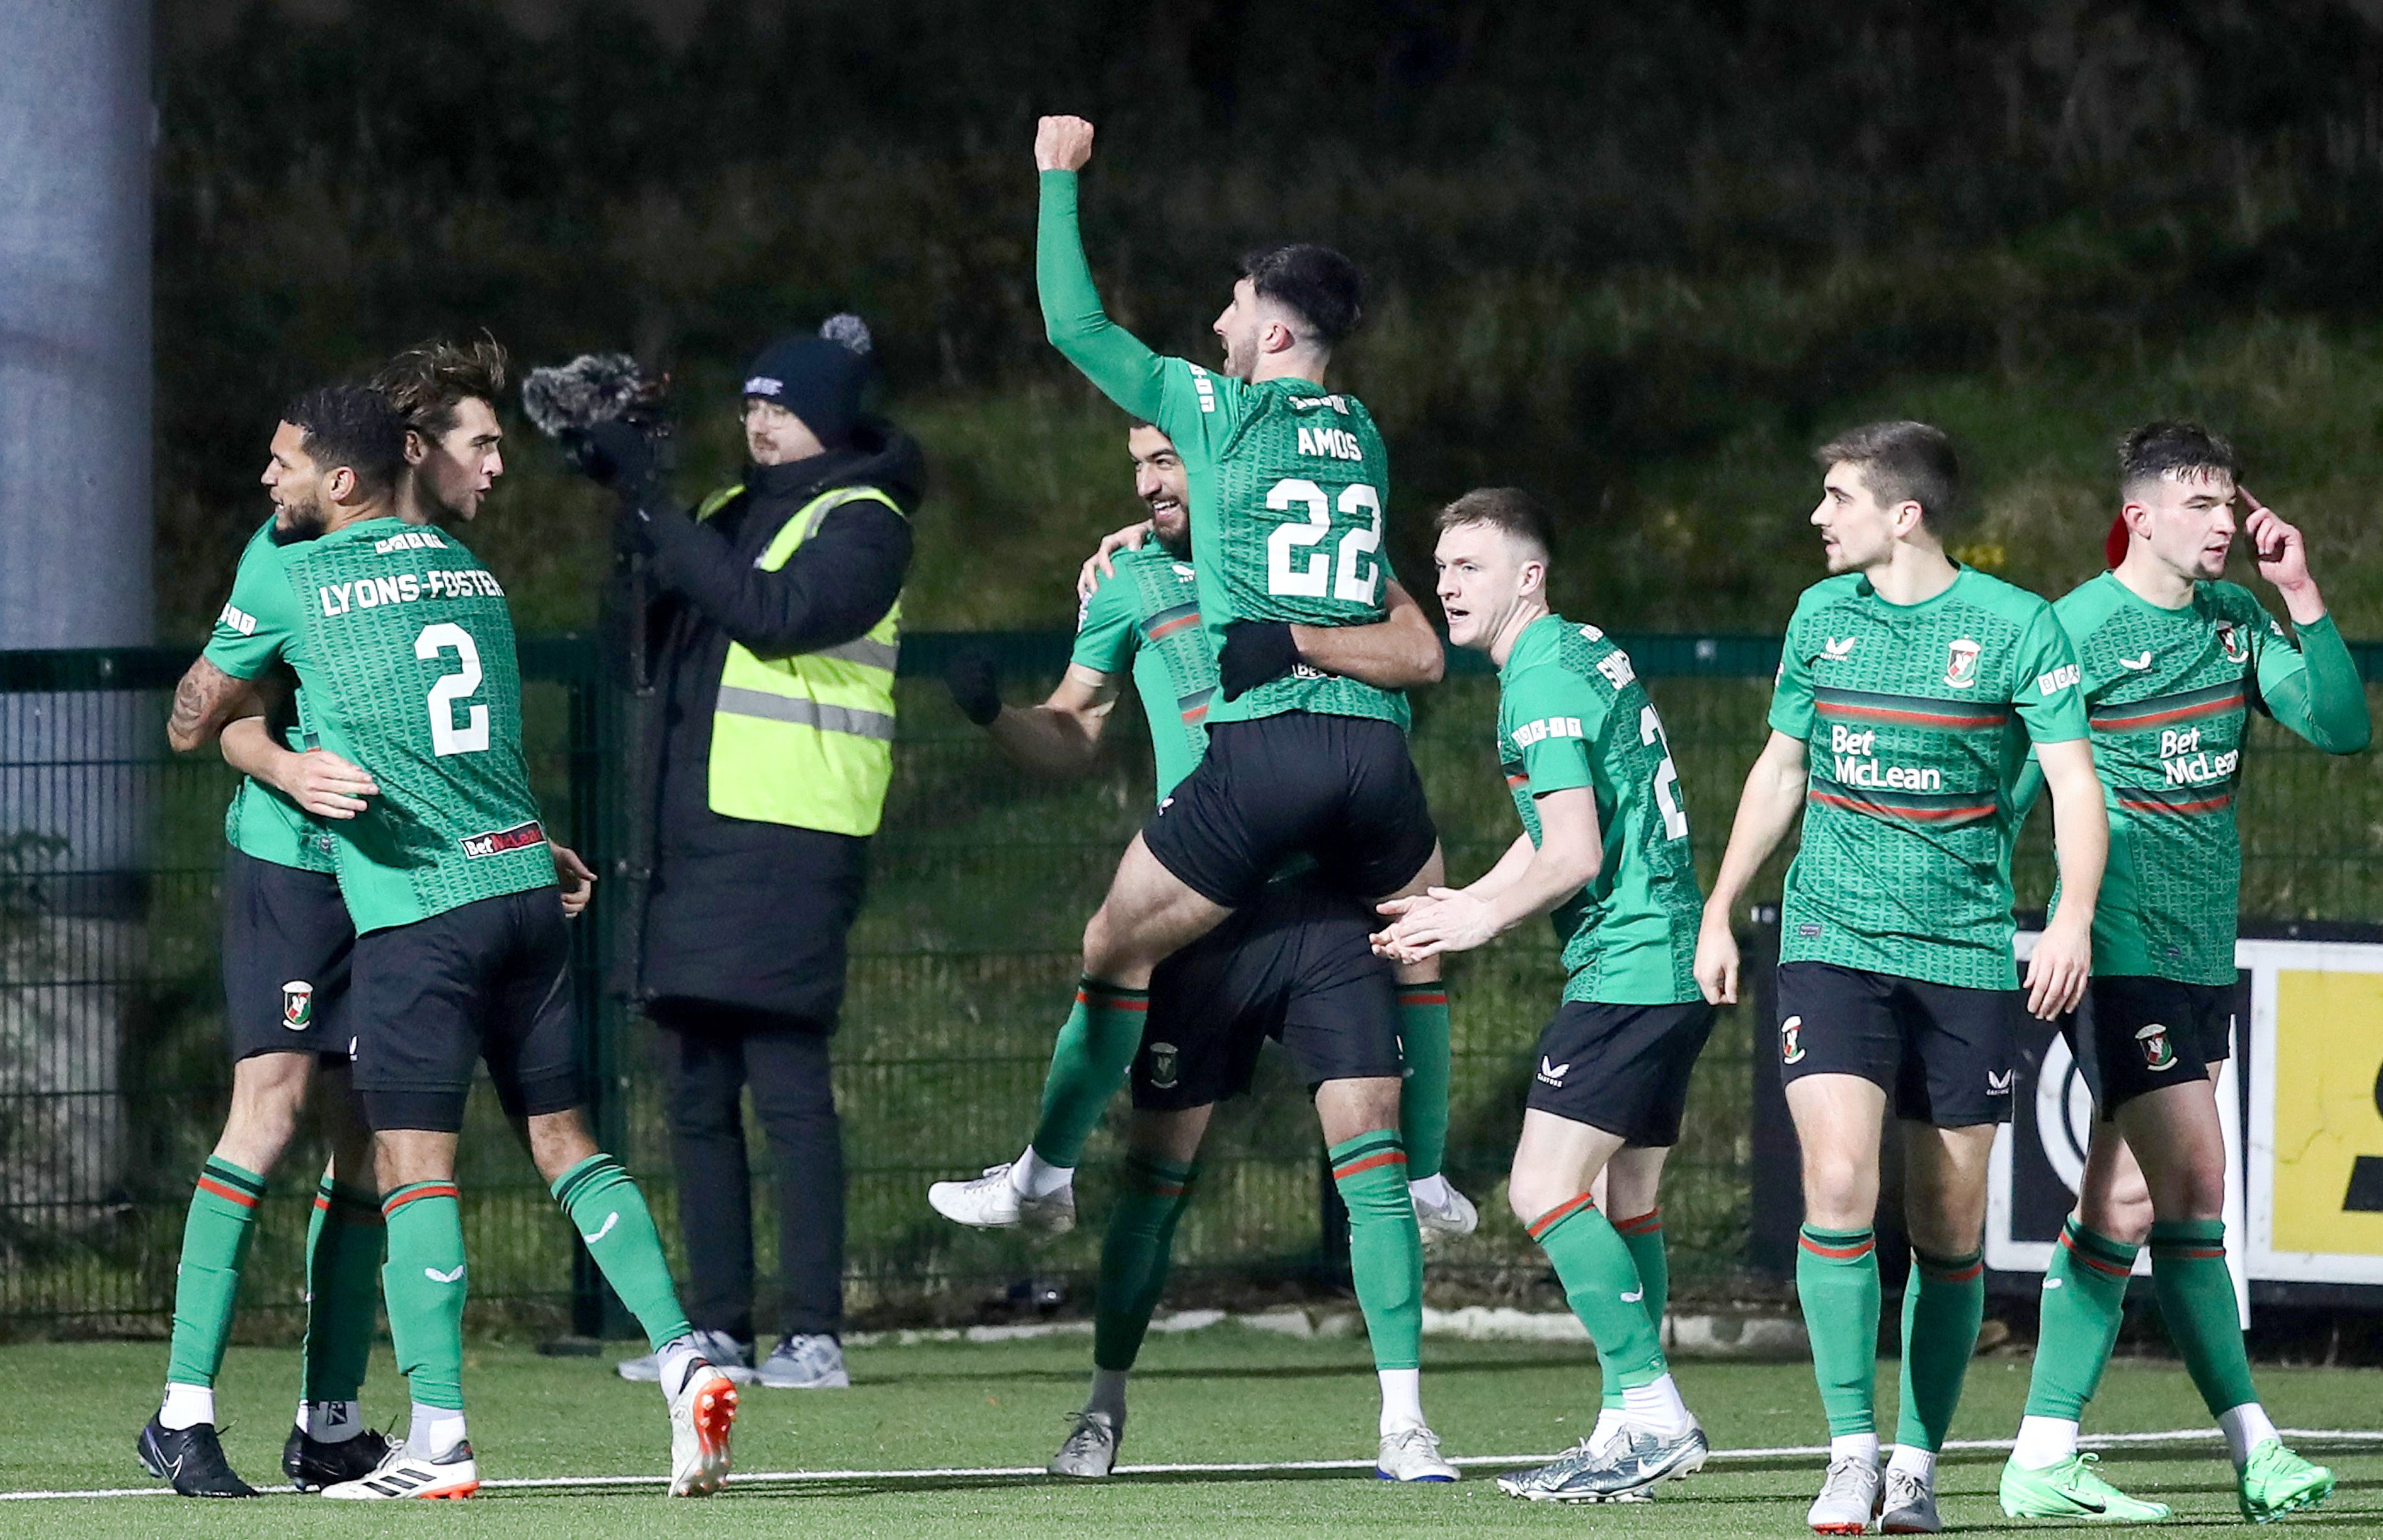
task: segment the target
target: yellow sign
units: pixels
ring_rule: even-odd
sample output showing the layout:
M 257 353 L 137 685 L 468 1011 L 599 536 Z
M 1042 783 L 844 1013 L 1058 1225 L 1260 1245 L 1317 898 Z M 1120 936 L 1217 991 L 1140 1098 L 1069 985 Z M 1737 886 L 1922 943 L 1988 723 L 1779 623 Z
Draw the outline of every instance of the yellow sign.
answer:
M 2277 971 L 2274 1099 L 2273 1250 L 2282 1252 L 2383 1256 L 2383 972 Z

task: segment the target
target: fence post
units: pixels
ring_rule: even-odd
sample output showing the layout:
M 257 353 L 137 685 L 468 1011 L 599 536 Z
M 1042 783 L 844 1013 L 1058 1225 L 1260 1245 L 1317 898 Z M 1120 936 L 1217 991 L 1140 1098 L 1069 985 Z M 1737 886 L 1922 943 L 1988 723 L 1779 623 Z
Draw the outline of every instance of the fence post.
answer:
M 591 1131 L 599 1148 L 624 1159 L 627 1113 L 619 1059 L 624 1005 L 610 965 L 622 942 L 623 918 L 634 910 L 609 878 L 611 859 L 624 847 L 620 706 L 611 698 L 596 643 L 582 640 L 572 649 L 567 666 L 571 844 L 599 877 L 590 906 L 573 929 L 574 991 L 580 1021 L 580 1060 Z M 573 1332 L 583 1337 L 611 1339 L 635 1336 L 635 1324 L 575 1232 L 571 1283 Z

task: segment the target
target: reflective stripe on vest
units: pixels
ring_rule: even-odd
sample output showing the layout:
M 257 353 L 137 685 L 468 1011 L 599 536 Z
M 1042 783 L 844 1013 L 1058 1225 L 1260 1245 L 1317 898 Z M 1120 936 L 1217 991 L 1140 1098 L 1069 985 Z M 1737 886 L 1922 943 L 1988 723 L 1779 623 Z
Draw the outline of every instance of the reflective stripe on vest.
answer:
M 894 682 L 899 649 L 899 598 L 866 635 L 838 646 L 779 659 L 761 659 L 738 642 L 730 642 L 721 675 L 709 769 L 709 806 L 723 816 L 852 835 L 870 835 L 878 829 L 890 776 L 895 714 Z M 807 503 L 789 518 L 754 565 L 760 571 L 780 571 L 837 505 L 872 499 L 902 513 L 892 497 L 871 487 L 833 488 Z M 708 518 L 743 491 L 730 487 L 705 499 L 697 517 Z

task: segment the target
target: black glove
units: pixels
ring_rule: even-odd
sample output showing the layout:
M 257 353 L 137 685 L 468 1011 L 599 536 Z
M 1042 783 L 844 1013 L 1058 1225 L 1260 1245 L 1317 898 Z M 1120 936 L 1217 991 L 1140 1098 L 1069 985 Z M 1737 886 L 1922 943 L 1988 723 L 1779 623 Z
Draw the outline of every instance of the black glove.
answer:
M 947 664 L 944 675 L 955 705 L 970 721 L 981 727 L 991 726 L 1002 710 L 996 669 L 992 654 L 980 648 L 971 648 L 956 655 Z
M 1228 624 L 1217 661 L 1223 697 L 1229 701 L 1290 671 L 1300 659 L 1290 622 L 1238 621 Z
M 613 418 L 584 428 L 568 428 L 558 437 L 572 466 L 602 486 L 634 495 L 645 489 L 655 479 L 656 462 L 652 442 L 644 432 L 627 422 Z

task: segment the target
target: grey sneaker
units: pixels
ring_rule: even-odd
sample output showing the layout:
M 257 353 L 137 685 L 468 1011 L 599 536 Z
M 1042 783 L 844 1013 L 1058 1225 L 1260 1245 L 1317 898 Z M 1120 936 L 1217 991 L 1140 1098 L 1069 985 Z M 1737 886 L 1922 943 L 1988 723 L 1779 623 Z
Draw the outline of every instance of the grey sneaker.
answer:
M 806 1334 L 784 1337 L 759 1369 L 758 1379 L 765 1387 L 805 1389 L 849 1388 L 850 1381 L 839 1339 L 823 1334 Z
M 1439 1438 L 1426 1426 L 1416 1424 L 1380 1437 L 1376 1474 L 1377 1479 L 1405 1483 L 1451 1483 L 1460 1479 L 1458 1471 L 1439 1454 Z
M 1551 1464 L 1499 1478 L 1500 1488 L 1512 1496 L 1540 1501 L 1642 1501 L 1651 1497 L 1655 1486 L 1664 1479 L 1682 1479 L 1703 1467 L 1710 1449 L 1700 1426 L 1692 1419 L 1684 1430 L 1666 1434 L 1626 1423 L 1601 1446 L 1586 1440 Z
M 1870 1460 L 1850 1456 L 1831 1462 L 1822 1488 L 1808 1512 L 1808 1524 L 1816 1534 L 1853 1535 L 1866 1534 L 1880 1507 L 1882 1477 L 1879 1466 Z
M 1885 1474 L 1882 1511 L 1879 1524 L 1881 1534 L 1933 1534 L 1942 1531 L 1932 1482 L 1890 1466 Z
M 725 1332 L 699 1328 L 691 1334 L 691 1339 L 698 1353 L 735 1383 L 752 1383 L 758 1377 L 752 1366 L 753 1349 L 751 1344 L 741 1343 Z M 659 1384 L 661 1377 L 659 1354 L 650 1354 L 620 1361 L 615 1368 L 621 1378 L 636 1383 Z
M 1111 1475 L 1121 1441 L 1122 1419 L 1113 1419 L 1109 1413 L 1088 1409 L 1074 1415 L 1074 1427 L 1045 1469 L 1050 1475 L 1084 1479 L 1104 1479 Z

